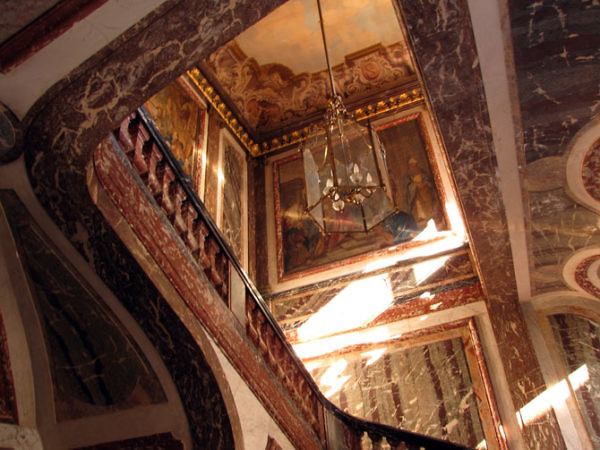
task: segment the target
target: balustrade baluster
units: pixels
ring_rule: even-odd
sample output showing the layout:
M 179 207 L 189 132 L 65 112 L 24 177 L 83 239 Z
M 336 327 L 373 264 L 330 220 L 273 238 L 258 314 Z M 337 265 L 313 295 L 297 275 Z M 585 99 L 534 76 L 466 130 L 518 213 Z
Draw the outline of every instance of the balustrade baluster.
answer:
M 362 437 L 365 431 L 354 429 L 349 426 L 346 430 L 345 437 L 345 447 L 349 450 L 360 450 L 362 447 Z
M 226 303 L 227 303 L 228 293 L 228 278 L 229 280 L 228 271 L 228 266 L 229 262 L 227 257 L 223 251 L 219 247 L 219 252 L 216 257 L 215 265 L 221 281 L 218 285 L 217 289 Z
M 184 224 L 184 231 L 182 236 L 184 241 L 196 261 L 198 258 L 199 243 L 196 237 L 198 231 L 198 214 L 193 205 L 190 201 L 186 201 L 182 206 L 181 218 Z
M 208 256 L 209 262 L 208 268 L 206 269 L 207 275 L 213 284 L 218 287 L 223 281 L 217 268 L 217 255 L 220 250 L 219 246 L 214 237 L 209 236 L 206 242 L 206 251 Z
M 147 185 L 151 193 L 155 198 L 161 194 L 162 190 L 162 184 L 160 180 L 162 180 L 163 173 L 165 169 L 165 164 L 163 160 L 163 155 L 154 143 L 150 143 L 149 145 L 145 146 L 143 150 L 144 158 L 148 166 L 148 170 Z
M 173 204 L 174 202 L 174 211 L 172 215 L 171 221 L 179 236 L 183 236 L 187 229 L 186 223 L 183 217 L 183 211 L 185 203 L 187 200 L 187 196 L 184 189 L 180 184 L 176 183 L 175 186 Z
M 395 440 L 389 437 L 385 437 L 389 445 L 391 450 L 406 450 L 407 448 L 405 443 L 401 441 Z
M 373 450 L 380 450 L 382 445 L 382 435 L 371 431 L 367 433 L 368 436 L 371 441 L 372 447 Z
M 136 120 L 136 114 L 132 113 L 122 122 L 119 128 L 117 135 L 117 139 L 121 146 L 124 153 L 128 154 L 133 150 L 135 146 L 134 141 L 134 136 L 138 133 L 135 129 L 134 121 Z
M 202 219 L 198 219 L 196 222 L 197 226 L 195 236 L 198 242 L 198 261 L 202 269 L 206 271 L 210 265 L 210 260 L 209 255 L 207 249 L 207 238 L 209 234 L 208 228 Z

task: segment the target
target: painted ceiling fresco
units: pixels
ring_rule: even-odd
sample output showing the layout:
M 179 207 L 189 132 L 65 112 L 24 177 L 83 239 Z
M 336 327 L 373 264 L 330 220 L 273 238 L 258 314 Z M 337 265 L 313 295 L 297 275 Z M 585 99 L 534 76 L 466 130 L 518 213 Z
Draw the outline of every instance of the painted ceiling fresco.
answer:
M 326 69 L 326 65 L 319 26 L 317 6 L 316 0 L 292 0 L 278 8 L 254 26 L 246 30 L 235 39 L 243 52 L 253 56 L 260 65 L 275 63 L 283 64 L 295 73 L 316 72 Z M 387 46 L 402 40 L 401 32 L 391 0 L 321 0 L 331 63 L 335 65 L 343 63 L 346 55 L 378 43 Z
M 212 54 L 202 65 L 203 70 L 250 129 L 258 137 L 269 137 L 302 122 L 319 116 L 326 106 L 327 96 L 330 90 L 316 4 L 314 0 L 297 0 L 288 2 Z M 349 103 L 394 88 L 414 80 L 414 69 L 394 10 L 389 0 L 329 0 L 323 2 L 324 20 L 336 88 Z

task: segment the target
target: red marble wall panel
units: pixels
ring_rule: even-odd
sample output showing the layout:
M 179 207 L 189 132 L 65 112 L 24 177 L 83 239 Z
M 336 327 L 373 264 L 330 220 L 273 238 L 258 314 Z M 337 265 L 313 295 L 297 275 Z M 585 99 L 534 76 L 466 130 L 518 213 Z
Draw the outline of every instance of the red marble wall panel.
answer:
M 465 287 L 418 298 L 409 302 L 401 303 L 392 307 L 384 312 L 374 320 L 373 324 L 382 324 L 430 313 L 460 306 L 479 301 L 485 300 L 485 296 L 479 283 L 476 283 Z
M 600 201 L 600 139 L 598 139 L 587 152 L 584 158 L 582 172 L 583 183 L 587 192 L 596 200 Z
M 464 320 L 406 333 L 401 337 L 384 342 L 359 344 L 341 349 L 330 354 L 310 359 L 307 363 L 314 377 L 327 397 L 342 409 L 356 416 L 459 443 L 474 448 L 484 437 L 491 448 L 503 448 L 503 439 L 498 434 L 499 421 L 490 385 L 485 383 L 487 372 L 472 320 Z
M 454 290 L 477 283 L 477 277 L 472 266 L 467 250 L 459 250 L 442 256 L 422 257 L 407 261 L 403 261 L 393 266 L 365 273 L 356 273 L 325 280 L 312 284 L 274 294 L 268 297 L 273 314 L 285 331 L 298 326 L 325 305 L 342 290 L 359 280 L 381 275 L 389 279 L 389 285 L 393 300 L 392 308 L 401 304 L 418 302 L 420 296 L 432 298 L 444 292 Z M 440 304 L 437 308 L 444 309 L 455 303 L 451 301 Z M 452 297 L 447 295 L 442 297 L 444 301 Z M 432 305 L 438 301 L 429 303 Z
M 590 275 L 589 271 L 594 269 L 591 269 L 592 264 L 600 260 L 600 255 L 596 255 L 585 259 L 578 264 L 575 270 L 575 280 L 578 285 L 585 291 L 594 296 L 600 299 L 600 287 L 597 283 L 593 283 L 590 279 Z M 595 274 L 596 279 L 600 279 L 600 273 Z

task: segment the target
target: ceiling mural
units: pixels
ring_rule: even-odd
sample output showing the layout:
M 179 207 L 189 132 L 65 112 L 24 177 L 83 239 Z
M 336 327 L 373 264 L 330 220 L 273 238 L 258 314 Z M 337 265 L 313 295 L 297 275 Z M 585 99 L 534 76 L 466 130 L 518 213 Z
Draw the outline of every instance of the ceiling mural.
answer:
M 313 73 L 325 70 L 326 64 L 319 24 L 316 0 L 290 0 L 235 38 L 243 52 L 255 58 L 258 64 L 265 65 L 276 63 L 284 65 L 297 74 L 305 72 Z M 334 66 L 343 63 L 347 55 L 379 43 L 385 46 L 393 44 L 402 40 L 400 27 L 390 0 L 321 0 L 331 64 Z
M 325 108 L 330 89 L 322 41 L 319 29 L 316 2 L 294 1 L 287 3 L 211 55 L 202 65 L 202 69 L 214 84 L 216 89 L 227 97 L 236 111 L 257 138 L 267 137 L 319 115 Z M 344 2 L 344 8 L 336 8 L 338 2 L 332 1 L 324 3 L 324 19 L 336 87 L 340 94 L 350 103 L 392 88 L 396 88 L 415 79 L 413 66 L 390 0 L 371 2 L 352 0 Z

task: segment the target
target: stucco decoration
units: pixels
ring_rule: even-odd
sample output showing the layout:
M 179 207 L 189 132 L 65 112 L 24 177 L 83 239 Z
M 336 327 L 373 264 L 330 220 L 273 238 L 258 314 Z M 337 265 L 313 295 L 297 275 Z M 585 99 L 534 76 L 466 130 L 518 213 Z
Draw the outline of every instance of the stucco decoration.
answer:
M 600 202 L 600 138 L 598 138 L 586 154 L 583 161 L 582 174 L 583 183 L 586 190 L 591 197 Z
M 290 0 L 212 54 L 202 65 L 202 69 L 208 69 L 207 75 L 217 90 L 233 104 L 239 117 L 256 139 L 281 137 L 281 128 L 306 119 L 315 119 L 315 113 L 323 112 L 330 91 L 316 2 L 312 0 Z M 409 80 L 414 81 L 414 69 L 392 2 L 388 0 L 328 0 L 322 2 L 323 20 L 331 64 L 333 68 L 336 88 L 348 103 L 375 93 L 386 91 L 382 97 L 389 97 L 389 88 L 395 88 Z
M 289 127 L 325 110 L 330 89 L 328 76 L 325 70 L 312 73 L 295 73 L 289 68 L 281 64 L 275 63 L 260 65 L 252 56 L 246 55 L 234 40 L 219 49 L 208 58 L 206 62 L 211 71 L 210 78 L 216 81 L 216 88 L 230 98 L 241 117 L 258 136 L 266 136 L 270 133 L 279 132 L 282 128 Z M 406 45 L 400 41 L 388 46 L 377 44 L 346 56 L 344 63 L 333 68 L 336 89 L 350 102 L 358 97 L 363 97 L 394 86 L 413 80 L 414 76 Z
M 0 448 L 3 448 L 19 450 L 43 450 L 44 448 L 39 434 L 36 429 L 14 425 L 0 423 Z
M 525 180 L 525 185 L 528 191 L 541 192 L 561 188 L 566 184 L 565 163 L 565 159 L 560 156 L 551 156 L 539 159 L 527 165 L 527 176 Z
M 569 195 L 575 200 L 600 215 L 600 179 L 599 175 L 600 167 L 600 116 L 596 116 L 575 135 L 569 146 L 569 150 L 566 168 L 566 172 Z

